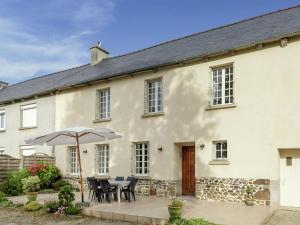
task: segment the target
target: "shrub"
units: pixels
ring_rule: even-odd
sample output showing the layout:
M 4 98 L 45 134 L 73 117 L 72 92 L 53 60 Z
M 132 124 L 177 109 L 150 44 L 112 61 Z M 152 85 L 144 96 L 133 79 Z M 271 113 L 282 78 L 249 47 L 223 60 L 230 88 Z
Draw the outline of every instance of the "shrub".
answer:
M 182 201 L 175 198 L 172 200 L 171 206 L 174 207 L 182 207 L 183 206 L 183 202 Z
M 64 180 L 59 180 L 57 181 L 53 184 L 53 188 L 56 190 L 60 190 L 61 187 L 68 185 L 68 186 L 72 186 L 68 181 Z
M 30 165 L 28 168 L 28 170 L 31 174 L 33 176 L 38 175 L 41 181 L 41 187 L 42 189 L 51 188 L 53 187 L 53 183 L 58 180 L 61 179 L 62 176 L 60 170 L 54 165 L 48 164 L 50 165 L 48 165 L 43 162 L 39 162 L 41 163 Z
M 171 225 L 216 225 L 218 224 L 211 223 L 205 220 L 198 218 L 196 219 L 178 219 L 174 220 L 170 223 L 168 224 Z
M 72 203 L 75 199 L 75 195 L 74 194 L 71 186 L 66 185 L 66 186 L 61 187 L 59 193 L 58 192 L 59 205 L 62 206 L 68 207 L 72 205 Z
M 54 200 L 49 200 L 51 201 L 46 201 L 45 200 L 44 207 L 47 211 L 49 213 L 53 213 L 57 211 L 58 211 L 59 205 L 59 203 L 58 202 Z
M 24 209 L 27 211 L 36 211 L 42 208 L 42 205 L 36 201 L 33 201 L 29 202 L 29 203 L 25 205 Z
M 17 203 L 13 205 L 15 206 L 13 207 L 19 208 L 24 207 L 24 204 L 22 203 Z
M 0 202 L 5 201 L 7 201 L 7 197 L 6 199 L 5 195 L 6 197 L 5 193 L 4 193 L 0 191 Z
M 34 192 L 38 191 L 40 188 L 40 182 L 41 182 L 38 176 L 30 176 L 26 178 L 22 178 L 23 190 L 25 193 Z
M 76 215 L 80 213 L 80 209 L 74 206 L 70 206 L 65 209 L 65 213 L 69 215 Z
M 0 207 L 5 207 L 6 208 L 15 206 L 14 205 L 14 203 L 13 202 L 9 200 L 4 200 L 6 201 L 1 201 L 0 203 Z
M 23 192 L 22 188 L 22 184 L 21 180 L 24 178 L 28 177 L 30 175 L 28 171 L 25 169 L 21 169 L 18 171 L 12 172 L 8 174 L 8 176 L 6 180 L 3 184 L 3 192 L 7 194 L 8 195 L 16 196 L 22 194 Z

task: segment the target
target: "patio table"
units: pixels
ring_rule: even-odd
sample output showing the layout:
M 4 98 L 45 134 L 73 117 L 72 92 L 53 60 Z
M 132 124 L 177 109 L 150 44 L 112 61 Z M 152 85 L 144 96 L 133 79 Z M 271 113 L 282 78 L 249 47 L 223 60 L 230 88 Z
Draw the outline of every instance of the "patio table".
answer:
M 109 182 L 111 186 L 115 186 L 117 189 L 118 203 L 120 203 L 121 199 L 121 189 L 122 189 L 126 187 L 130 184 L 130 181 L 123 181 L 109 180 Z

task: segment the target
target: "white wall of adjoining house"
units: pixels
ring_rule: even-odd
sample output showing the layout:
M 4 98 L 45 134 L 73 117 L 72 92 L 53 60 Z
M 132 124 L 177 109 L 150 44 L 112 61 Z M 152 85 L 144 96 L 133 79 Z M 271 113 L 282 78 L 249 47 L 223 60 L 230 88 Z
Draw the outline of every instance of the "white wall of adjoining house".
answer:
M 278 147 L 300 147 L 299 135 L 300 131 L 300 106 L 297 101 L 300 97 L 300 92 L 298 86 L 300 82 L 300 71 L 299 62 L 300 42 L 292 42 L 283 48 L 279 46 L 232 56 L 203 63 L 142 75 L 119 79 L 108 82 L 63 92 L 56 96 L 56 129 L 77 125 L 96 127 L 110 127 L 124 136 L 120 139 L 110 142 L 111 161 L 110 176 L 131 175 L 131 143 L 138 141 L 150 141 L 150 177 L 175 180 L 180 179 L 180 155 L 174 143 L 187 142 L 195 142 L 196 152 L 196 177 L 205 177 L 261 178 L 275 180 L 279 180 L 279 160 Z M 209 93 L 210 85 L 210 67 L 224 64 L 234 62 L 234 92 L 236 107 L 226 109 L 206 110 L 210 98 Z M 144 80 L 157 77 L 163 77 L 164 106 L 164 116 L 144 118 Z M 98 123 L 94 123 L 95 113 L 96 89 L 111 87 L 111 121 Z M 228 165 L 208 165 L 213 158 L 213 144 L 214 140 L 228 140 Z M 83 145 L 89 152 L 82 155 L 84 176 L 94 175 L 95 167 L 95 153 L 94 145 Z M 65 172 L 67 168 L 65 147 L 56 147 L 57 165 Z M 163 152 L 156 149 L 160 143 L 163 147 Z M 200 144 L 205 144 L 204 149 L 200 149 Z
M 25 140 L 39 136 L 54 131 L 55 119 L 54 113 L 55 113 L 55 100 L 54 96 L 49 96 L 51 97 L 46 97 L 25 101 L 18 103 L 11 104 L 0 107 L 0 108 L 5 110 L 6 127 L 5 132 L 0 132 L 0 146 L 6 148 L 4 153 L 20 159 L 20 146 L 25 145 Z M 29 129 L 20 129 L 21 125 L 21 115 L 20 106 L 36 103 L 37 107 L 37 128 Z M 52 155 L 52 147 L 46 146 L 36 146 L 36 152 L 40 152 Z

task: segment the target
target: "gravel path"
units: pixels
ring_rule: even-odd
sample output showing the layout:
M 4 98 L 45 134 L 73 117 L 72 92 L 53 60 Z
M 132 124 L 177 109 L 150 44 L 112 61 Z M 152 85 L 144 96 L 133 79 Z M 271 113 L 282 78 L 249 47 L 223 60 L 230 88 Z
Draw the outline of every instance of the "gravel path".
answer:
M 300 225 L 300 211 L 294 210 L 290 210 L 280 209 L 282 210 L 277 210 L 271 218 L 265 225 Z
M 97 219 L 95 218 L 85 217 L 73 218 L 75 217 L 69 218 L 65 218 L 59 217 L 61 218 L 57 219 L 52 214 L 30 213 L 20 211 L 22 210 L 9 209 L 5 209 L 1 208 L 0 211 L 0 225 L 57 225 L 55 224 L 62 225 L 132 225 L 132 224 L 124 222 L 114 222 Z

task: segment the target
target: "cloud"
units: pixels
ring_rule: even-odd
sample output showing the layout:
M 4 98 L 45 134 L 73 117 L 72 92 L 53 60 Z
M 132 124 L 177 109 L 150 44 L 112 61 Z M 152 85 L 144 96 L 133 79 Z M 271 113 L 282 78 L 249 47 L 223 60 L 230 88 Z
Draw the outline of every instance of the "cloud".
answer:
M 70 1 L 68 7 L 61 7 L 61 1 L 50 1 L 47 6 L 42 2 L 40 7 L 35 5 L 35 7 L 30 9 L 31 11 L 21 15 L 17 15 L 11 12 L 10 16 L 0 17 L 0 80 L 12 83 L 18 82 L 38 75 L 42 75 L 84 64 L 89 62 L 89 51 L 91 36 L 96 36 L 107 26 L 113 22 L 114 4 L 110 1 L 106 0 L 100 1 L 86 0 L 79 3 L 76 1 Z M 38 12 L 46 9 L 45 13 L 41 13 L 38 20 L 32 16 L 34 11 Z

